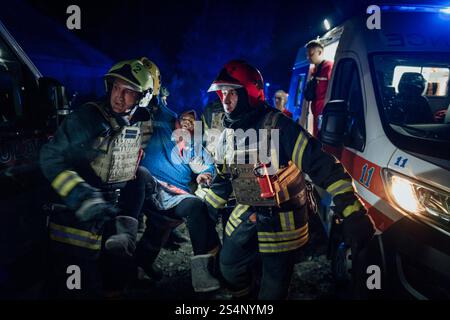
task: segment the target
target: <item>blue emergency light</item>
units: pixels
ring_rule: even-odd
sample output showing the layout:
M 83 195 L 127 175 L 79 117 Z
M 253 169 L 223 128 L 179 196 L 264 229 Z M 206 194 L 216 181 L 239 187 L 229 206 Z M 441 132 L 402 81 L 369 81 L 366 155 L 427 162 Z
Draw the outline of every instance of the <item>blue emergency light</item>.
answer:
M 435 6 L 419 5 L 384 5 L 380 7 L 382 11 L 401 12 L 420 12 L 437 13 L 441 13 L 450 14 L 450 7 Z

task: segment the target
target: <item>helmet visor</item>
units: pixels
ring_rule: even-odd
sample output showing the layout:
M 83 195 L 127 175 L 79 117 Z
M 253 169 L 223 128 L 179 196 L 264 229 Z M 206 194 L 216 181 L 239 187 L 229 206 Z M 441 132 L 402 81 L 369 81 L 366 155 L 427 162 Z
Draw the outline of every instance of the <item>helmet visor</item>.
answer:
M 209 92 L 225 90 L 235 89 L 242 88 L 243 86 L 239 84 L 231 83 L 213 83 L 209 88 L 207 92 Z
M 125 77 L 117 73 L 109 73 L 105 75 L 105 77 L 106 79 L 111 81 L 113 84 L 116 78 L 123 80 L 127 84 L 123 84 L 127 89 L 138 92 L 142 93 L 142 89 Z

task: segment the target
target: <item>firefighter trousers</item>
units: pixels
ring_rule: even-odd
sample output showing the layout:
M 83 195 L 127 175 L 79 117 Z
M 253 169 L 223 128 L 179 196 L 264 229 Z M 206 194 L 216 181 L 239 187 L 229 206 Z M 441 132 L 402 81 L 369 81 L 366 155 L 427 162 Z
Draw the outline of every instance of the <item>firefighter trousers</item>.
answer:
M 124 266 L 133 261 L 127 261 L 108 255 L 103 249 L 105 240 L 115 232 L 114 221 L 96 221 L 80 222 L 75 216 L 74 212 L 66 208 L 58 212 L 51 212 L 50 216 L 49 231 L 50 235 L 49 248 L 50 253 L 48 281 L 48 293 L 50 297 L 67 298 L 90 298 L 100 296 L 102 288 L 117 288 L 122 287 L 132 275 L 124 272 Z M 121 210 L 121 214 L 136 218 L 141 210 L 145 197 L 146 190 L 153 188 L 151 175 L 146 169 L 139 167 L 136 173 L 136 179 L 129 181 L 120 189 L 121 193 L 118 204 Z M 70 275 L 67 269 L 79 267 L 81 276 L 81 289 L 68 287 L 66 282 Z M 100 252 L 102 260 L 100 265 Z
M 227 222 L 223 246 L 220 255 L 220 267 L 221 273 L 228 285 L 230 290 L 235 298 L 251 298 L 253 295 L 262 300 L 275 299 L 286 299 L 299 248 L 306 244 L 308 240 L 308 229 L 306 208 L 283 212 L 258 212 L 249 206 L 237 205 Z

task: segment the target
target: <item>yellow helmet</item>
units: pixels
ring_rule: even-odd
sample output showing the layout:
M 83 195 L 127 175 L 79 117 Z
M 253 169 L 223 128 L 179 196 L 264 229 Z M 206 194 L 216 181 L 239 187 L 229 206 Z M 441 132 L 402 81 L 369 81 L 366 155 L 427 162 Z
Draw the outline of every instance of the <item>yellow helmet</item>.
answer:
M 146 107 L 151 99 L 153 95 L 154 89 L 154 83 L 153 78 L 149 70 L 144 65 L 141 61 L 137 59 L 122 61 L 112 66 L 110 70 L 104 75 L 107 92 L 110 90 L 110 85 L 115 78 L 121 79 L 128 83 L 135 91 L 142 93 L 141 98 L 139 102 L 139 106 Z
M 160 71 L 157 65 L 144 56 L 140 60 L 143 64 L 149 71 L 154 81 L 153 90 L 155 96 L 159 95 L 161 84 L 161 76 Z

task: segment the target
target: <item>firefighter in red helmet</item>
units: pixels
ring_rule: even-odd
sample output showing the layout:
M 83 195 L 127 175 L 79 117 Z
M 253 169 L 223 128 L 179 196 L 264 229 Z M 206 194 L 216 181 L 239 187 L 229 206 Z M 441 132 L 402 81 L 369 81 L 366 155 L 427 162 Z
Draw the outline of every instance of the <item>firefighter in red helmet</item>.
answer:
M 225 113 L 223 123 L 225 130 L 221 135 L 216 149 L 215 158 L 218 173 L 206 194 L 205 199 L 212 212 L 224 207 L 233 192 L 236 199 L 236 205 L 226 225 L 223 247 L 220 256 L 220 270 L 227 284 L 235 297 L 250 297 L 254 295 L 261 299 L 284 299 L 287 295 L 297 251 L 308 242 L 308 227 L 305 184 L 303 173 L 307 173 L 315 184 L 327 190 L 333 197 L 336 212 L 343 218 L 344 237 L 347 243 L 355 249 L 366 245 L 373 235 L 374 231 L 373 223 L 355 193 L 351 178 L 334 158 L 322 151 L 320 143 L 312 137 L 301 127 L 277 110 L 265 103 L 263 78 L 258 70 L 244 61 L 234 60 L 225 65 L 208 91 L 216 91 L 221 100 Z M 237 129 L 250 130 L 268 129 L 269 134 L 258 136 L 256 145 L 257 152 L 244 141 L 250 136 L 239 134 Z M 252 281 L 252 267 L 260 261 L 261 281 Z M 267 152 L 270 156 L 267 161 L 259 154 L 263 144 L 270 145 Z M 259 289 L 253 284 L 259 282 Z

